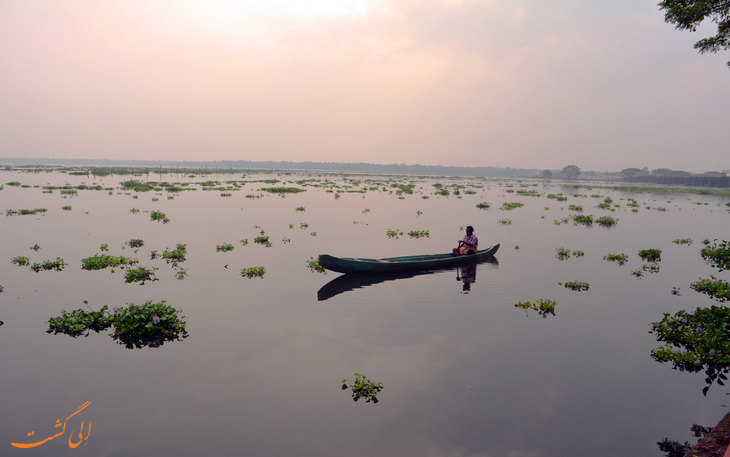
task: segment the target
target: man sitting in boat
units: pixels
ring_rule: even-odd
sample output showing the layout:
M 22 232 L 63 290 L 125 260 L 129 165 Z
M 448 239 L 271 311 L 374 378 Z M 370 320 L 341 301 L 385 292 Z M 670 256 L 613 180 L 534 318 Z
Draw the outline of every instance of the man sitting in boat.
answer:
M 466 226 L 466 234 L 463 240 L 459 240 L 457 248 L 454 248 L 453 251 L 454 256 L 464 255 L 468 255 L 477 254 L 478 250 L 478 238 L 473 234 L 475 229 L 471 226 Z

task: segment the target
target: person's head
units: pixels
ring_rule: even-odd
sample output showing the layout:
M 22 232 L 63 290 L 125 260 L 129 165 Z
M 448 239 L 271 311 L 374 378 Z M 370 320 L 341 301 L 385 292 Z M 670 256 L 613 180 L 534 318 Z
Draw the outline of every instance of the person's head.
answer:
M 469 236 L 470 235 L 474 232 L 474 228 L 470 225 L 466 227 L 466 232 Z

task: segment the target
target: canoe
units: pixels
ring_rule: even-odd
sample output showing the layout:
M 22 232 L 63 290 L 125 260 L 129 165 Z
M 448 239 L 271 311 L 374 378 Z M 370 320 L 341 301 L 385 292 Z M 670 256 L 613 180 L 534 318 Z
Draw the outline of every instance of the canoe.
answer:
M 430 275 L 440 271 L 453 270 L 459 267 L 446 267 L 442 269 L 414 270 L 387 272 L 355 273 L 351 274 L 345 274 L 338 276 L 320 288 L 317 294 L 319 301 L 323 301 L 343 293 L 352 291 L 395 280 L 408 279 L 421 276 Z M 495 256 L 477 261 L 477 264 L 482 266 L 487 265 L 492 268 L 497 268 L 499 263 Z
M 428 255 L 404 256 L 378 259 L 337 257 L 325 254 L 320 255 L 318 259 L 320 265 L 326 269 L 338 272 L 345 273 L 390 272 L 414 270 L 431 270 L 463 265 L 481 261 L 494 256 L 501 245 L 497 244 L 472 255 L 453 256 L 452 253 Z

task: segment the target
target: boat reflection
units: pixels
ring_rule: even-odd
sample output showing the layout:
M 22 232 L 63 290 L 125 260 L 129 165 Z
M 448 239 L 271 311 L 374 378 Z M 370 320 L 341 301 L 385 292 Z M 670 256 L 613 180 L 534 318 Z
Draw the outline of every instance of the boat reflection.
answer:
M 411 278 L 418 276 L 432 274 L 440 271 L 457 270 L 457 280 L 463 281 L 462 293 L 466 293 L 470 290 L 471 286 L 476 280 L 476 272 L 478 264 L 487 264 L 492 266 L 492 268 L 496 268 L 499 263 L 496 258 L 492 257 L 482 261 L 456 268 L 452 267 L 436 270 L 422 270 L 398 272 L 389 272 L 344 274 L 330 281 L 320 288 L 317 294 L 319 301 L 326 300 L 342 293 L 392 280 Z

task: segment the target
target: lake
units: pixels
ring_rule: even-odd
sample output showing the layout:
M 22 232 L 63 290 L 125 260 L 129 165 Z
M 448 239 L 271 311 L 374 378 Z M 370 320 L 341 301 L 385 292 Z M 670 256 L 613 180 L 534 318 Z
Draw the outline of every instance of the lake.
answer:
M 0 270 L 0 384 L 3 388 L 0 426 L 1 456 L 128 455 L 373 456 L 663 456 L 656 443 L 664 439 L 695 442 L 690 425 L 714 426 L 727 411 L 727 389 L 714 384 L 704 397 L 704 375 L 677 371 L 652 359 L 649 351 L 659 345 L 650 325 L 667 314 L 717 303 L 688 286 L 700 277 L 729 277 L 706 264 L 699 253 L 702 239 L 728 238 L 728 196 L 615 190 L 605 183 L 478 178 L 247 171 L 209 174 L 72 175 L 59 171 L 29 173 L 11 169 L 0 172 L 1 249 Z M 449 252 L 464 235 L 464 226 L 472 224 L 483 248 L 500 242 L 495 261 L 478 264 L 475 271 L 451 269 L 378 282 L 332 283 L 340 274 L 312 272 L 307 263 L 321 255 L 376 257 Z M 154 347 L 128 348 L 106 330 L 84 332 L 80 337 L 49 333 L 49 320 L 67 310 L 122 306 L 164 301 L 184 314 L 189 336 Z M 125 284 L 125 269 L 81 270 L 81 260 L 100 253 L 135 258 L 154 273 L 155 281 Z M 383 386 L 375 402 L 354 401 L 349 386 L 356 372 Z M 636 252 L 649 248 L 662 249 L 659 272 L 631 275 L 644 264 Z M 562 222 L 574 214 L 608 215 L 619 221 L 611 228 Z M 33 263 L 62 258 L 67 265 L 60 271 L 36 271 L 10 262 L 19 255 Z M 514 306 L 541 298 L 556 301 L 554 316 Z M 185 243 L 187 259 L 174 267 L 159 255 Z M 124 189 L 121 183 L 131 180 L 170 183 L 145 192 Z M 574 292 L 558 284 L 567 281 L 587 281 L 590 290 Z M 241 277 L 242 268 L 265 267 L 262 279 Z M 626 266 L 602 260 L 609 253 L 627 253 Z M 291 186 L 304 192 L 275 194 L 262 188 Z M 47 208 L 31 215 L 6 215 L 6 210 Z M 585 252 L 560 261 L 556 248 Z M 151 221 L 151 210 L 163 212 L 170 222 Z M 257 236 L 269 236 L 270 247 L 253 241 Z M 216 252 L 223 242 L 235 246 L 231 252 Z M 510 201 L 525 204 L 510 210 L 499 209 Z M 677 238 L 692 238 L 691 246 L 672 243 Z M 411 230 L 428 231 L 428 236 L 410 238 Z M 142 239 L 142 248 L 127 246 L 129 239 Z M 10 443 L 37 443 L 31 448 L 12 447 Z

